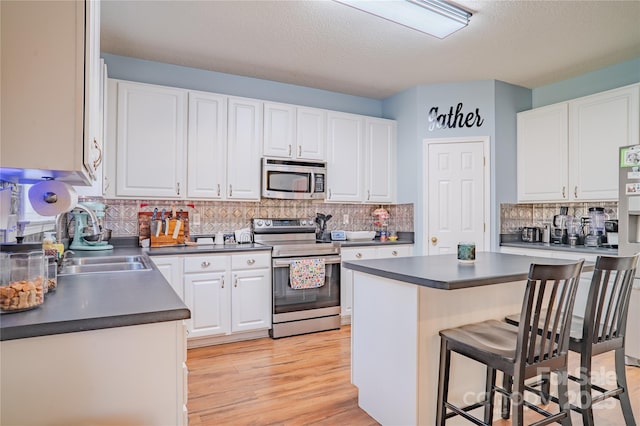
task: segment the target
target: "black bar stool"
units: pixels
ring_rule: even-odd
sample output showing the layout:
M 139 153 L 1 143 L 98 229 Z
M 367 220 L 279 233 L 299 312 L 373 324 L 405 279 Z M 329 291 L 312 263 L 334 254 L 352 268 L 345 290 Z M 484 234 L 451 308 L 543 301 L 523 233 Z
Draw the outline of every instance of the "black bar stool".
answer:
M 512 425 L 523 425 L 524 405 L 546 417 L 534 425 L 544 425 L 558 421 L 565 425 L 571 425 L 570 410 L 567 392 L 567 359 L 570 321 L 578 282 L 584 260 L 573 264 L 563 265 L 546 265 L 532 264 L 529 271 L 520 318 L 520 328 L 495 319 L 440 331 L 441 345 L 436 425 L 443 426 L 448 418 L 459 415 L 477 425 L 490 425 L 493 420 L 494 397 L 496 391 L 511 398 L 514 404 Z M 451 358 L 452 351 L 487 365 L 485 400 L 466 407 L 457 407 L 447 401 Z M 543 372 L 556 372 L 558 376 L 559 412 L 554 414 L 540 408 L 524 399 L 525 380 L 539 375 Z M 513 378 L 513 390 L 510 392 L 496 385 L 496 369 Z M 483 421 L 471 415 L 469 411 L 484 406 L 484 417 Z M 538 324 L 543 324 L 544 333 L 538 334 L 536 330 Z
M 580 383 L 580 406 L 570 405 L 573 410 L 581 413 L 584 426 L 594 426 L 592 405 L 611 397 L 617 398 L 620 402 L 626 426 L 636 426 L 631 405 L 626 378 L 625 365 L 625 334 L 630 296 L 634 278 L 640 254 L 628 257 L 611 257 L 601 256 L 597 258 L 583 318 L 576 315 L 572 315 L 569 350 L 580 354 L 580 377 L 569 375 L 570 379 Z M 615 350 L 615 368 L 618 386 L 614 389 L 607 389 L 593 384 L 591 380 L 591 371 L 592 357 Z M 543 399 L 557 401 L 557 397 L 550 396 L 548 375 L 540 382 Z M 519 322 L 518 314 L 506 318 L 507 322 L 517 326 Z M 507 406 L 503 410 L 503 417 L 508 419 L 509 411 Z M 591 390 L 595 390 L 599 393 L 594 397 Z

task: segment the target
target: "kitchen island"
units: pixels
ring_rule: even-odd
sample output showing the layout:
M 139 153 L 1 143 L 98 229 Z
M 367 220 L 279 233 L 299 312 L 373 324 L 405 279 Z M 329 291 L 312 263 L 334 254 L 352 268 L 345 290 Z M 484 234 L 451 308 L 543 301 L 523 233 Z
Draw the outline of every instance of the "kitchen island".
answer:
M 543 258 L 488 252 L 480 252 L 474 264 L 459 263 L 455 255 L 424 256 L 344 262 L 344 267 L 354 270 L 352 333 L 352 383 L 358 387 L 358 405 L 383 425 L 433 425 L 435 421 L 440 341 L 439 330 L 490 319 L 502 319 L 506 315 L 520 312 L 530 263 L 553 264 L 575 263 L 573 260 Z M 452 402 L 476 402 L 484 388 L 485 369 L 479 364 L 454 354 L 452 360 L 449 397 Z M 593 263 L 585 264 L 584 271 L 593 270 Z M 450 424 L 456 424 L 456 419 L 451 419 Z

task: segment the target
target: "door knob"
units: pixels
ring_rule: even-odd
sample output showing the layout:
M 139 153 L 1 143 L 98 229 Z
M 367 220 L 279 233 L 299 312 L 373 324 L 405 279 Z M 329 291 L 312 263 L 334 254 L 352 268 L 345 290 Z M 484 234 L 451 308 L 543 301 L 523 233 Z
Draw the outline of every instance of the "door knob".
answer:
M 437 236 L 436 238 L 435 236 L 431 238 L 431 242 L 433 245 L 437 244 L 438 238 L 437 240 Z

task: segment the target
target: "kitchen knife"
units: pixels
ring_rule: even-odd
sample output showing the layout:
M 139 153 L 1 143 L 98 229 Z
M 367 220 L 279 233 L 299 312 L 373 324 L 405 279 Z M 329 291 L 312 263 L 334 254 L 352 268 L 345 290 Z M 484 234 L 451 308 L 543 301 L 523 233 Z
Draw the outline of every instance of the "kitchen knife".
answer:
M 150 235 L 156 236 L 157 238 L 157 228 L 158 230 L 157 217 L 158 210 L 159 209 L 155 208 L 152 214 L 151 220 L 150 223 Z
M 175 241 L 178 238 L 181 225 L 181 212 L 178 212 L 176 218 L 175 226 L 174 229 L 172 237 Z
M 158 236 L 160 232 L 162 232 L 164 233 L 165 228 L 167 224 L 166 218 L 165 217 L 166 213 L 166 209 L 164 208 L 163 207 L 161 214 L 161 230 L 159 227 Z

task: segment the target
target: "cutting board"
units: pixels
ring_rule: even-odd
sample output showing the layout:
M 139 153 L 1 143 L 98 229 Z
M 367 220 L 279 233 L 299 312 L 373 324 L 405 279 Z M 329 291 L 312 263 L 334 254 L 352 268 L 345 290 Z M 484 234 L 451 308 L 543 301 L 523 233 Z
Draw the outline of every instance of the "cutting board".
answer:
M 185 242 L 189 240 L 189 225 L 188 212 L 181 212 L 181 227 L 176 239 L 173 238 L 173 234 L 177 223 L 177 218 L 167 219 L 169 226 L 169 230 L 167 236 L 162 231 L 158 237 L 150 233 L 152 212 L 139 212 L 138 215 L 139 239 L 139 244 L 142 248 L 144 240 L 150 240 L 150 247 L 157 247 L 180 246 L 185 245 Z M 160 220 L 157 220 L 158 226 L 162 226 Z

